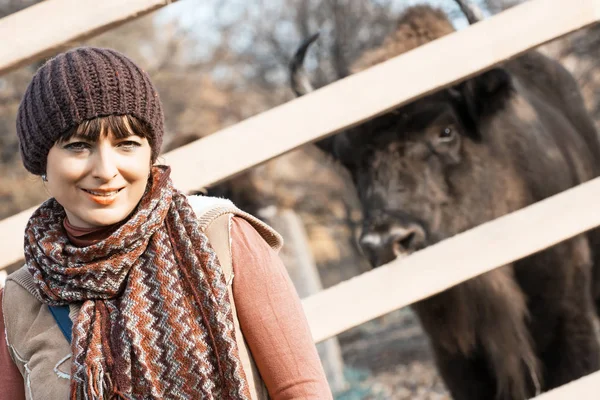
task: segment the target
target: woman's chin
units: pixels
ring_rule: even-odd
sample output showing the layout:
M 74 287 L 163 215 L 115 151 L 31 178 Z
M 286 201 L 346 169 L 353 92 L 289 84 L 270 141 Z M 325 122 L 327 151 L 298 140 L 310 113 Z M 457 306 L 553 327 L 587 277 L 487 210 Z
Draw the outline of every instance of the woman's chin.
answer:
M 109 210 L 96 210 L 85 216 L 82 220 L 86 225 L 93 227 L 100 227 L 109 226 L 118 223 L 122 221 L 127 217 L 129 213 L 124 210 L 117 209 Z

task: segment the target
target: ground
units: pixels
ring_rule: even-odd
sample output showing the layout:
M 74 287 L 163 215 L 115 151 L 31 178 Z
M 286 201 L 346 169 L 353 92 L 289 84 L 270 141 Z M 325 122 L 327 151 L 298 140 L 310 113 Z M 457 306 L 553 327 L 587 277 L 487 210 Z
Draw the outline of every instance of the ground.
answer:
M 338 338 L 342 350 L 349 387 L 343 392 L 335 394 L 335 400 L 356 400 L 361 399 L 378 400 L 382 399 L 399 400 L 450 400 L 448 393 L 435 368 L 427 337 L 422 330 L 414 313 L 407 307 L 341 334 Z

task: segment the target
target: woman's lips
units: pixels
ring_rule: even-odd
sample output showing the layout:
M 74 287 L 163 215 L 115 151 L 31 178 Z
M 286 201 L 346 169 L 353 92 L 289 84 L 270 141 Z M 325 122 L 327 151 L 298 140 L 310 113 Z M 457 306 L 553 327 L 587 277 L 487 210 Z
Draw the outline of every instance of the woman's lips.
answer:
M 82 189 L 89 197 L 93 201 L 98 204 L 103 205 L 109 205 L 113 203 L 116 199 L 118 195 L 122 189 L 105 190 Z

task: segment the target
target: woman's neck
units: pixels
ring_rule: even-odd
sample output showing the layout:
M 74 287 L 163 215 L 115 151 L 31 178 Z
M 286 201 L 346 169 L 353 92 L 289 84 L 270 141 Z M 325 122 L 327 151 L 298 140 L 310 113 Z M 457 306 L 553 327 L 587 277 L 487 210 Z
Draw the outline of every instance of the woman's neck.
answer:
M 82 228 L 74 226 L 69 222 L 66 216 L 63 222 L 63 226 L 71 243 L 78 247 L 83 247 L 95 244 L 107 238 L 108 237 L 121 226 L 122 222 L 110 225 L 90 228 Z

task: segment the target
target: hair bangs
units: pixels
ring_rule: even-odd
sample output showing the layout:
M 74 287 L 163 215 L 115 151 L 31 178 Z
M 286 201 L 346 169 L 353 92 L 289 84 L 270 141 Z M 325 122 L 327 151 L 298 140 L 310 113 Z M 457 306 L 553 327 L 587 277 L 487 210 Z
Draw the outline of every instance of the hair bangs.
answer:
M 94 142 L 98 141 L 101 135 L 111 132 L 114 137 L 118 139 L 123 139 L 128 137 L 134 135 L 151 140 L 150 127 L 143 121 L 131 115 L 108 115 L 110 116 L 99 117 L 84 121 L 72 129 L 65 132 L 57 141 L 59 143 L 68 141 L 75 136 Z

